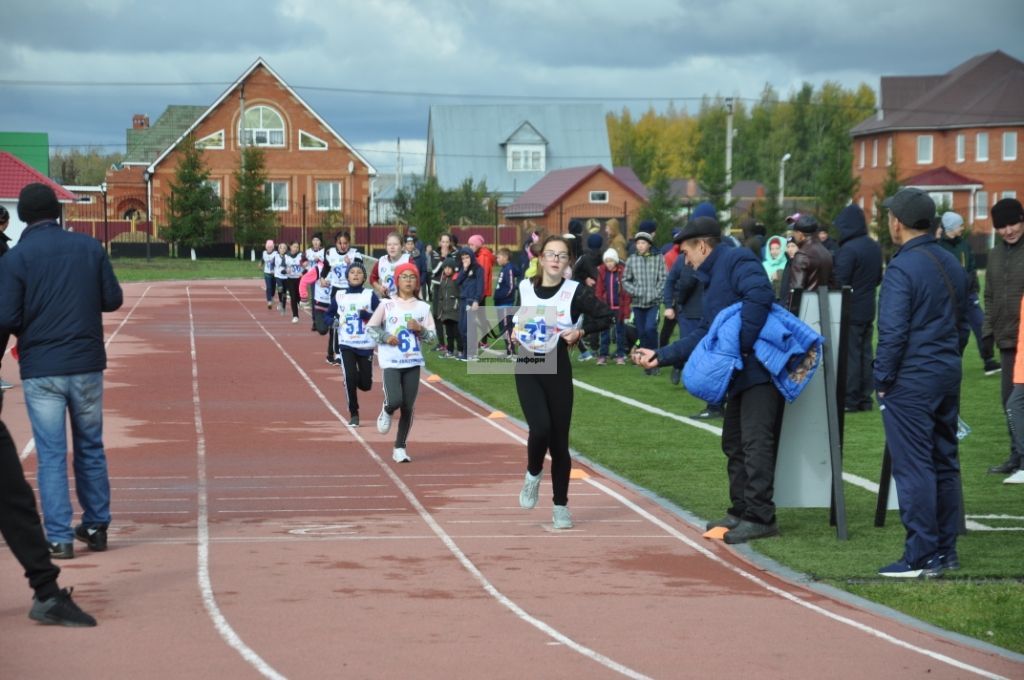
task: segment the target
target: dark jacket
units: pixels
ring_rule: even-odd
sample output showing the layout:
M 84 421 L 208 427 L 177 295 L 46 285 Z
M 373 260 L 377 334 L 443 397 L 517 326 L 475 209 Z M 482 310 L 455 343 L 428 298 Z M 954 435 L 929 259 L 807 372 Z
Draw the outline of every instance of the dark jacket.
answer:
M 630 297 L 621 284 L 624 266 L 620 262 L 610 271 L 605 263 L 599 266 L 595 292 L 596 297 L 608 307 L 614 313 L 617 321 L 625 321 L 631 313 L 631 304 Z
M 64 231 L 56 221 L 37 222 L 25 229 L 17 246 L 0 259 L 0 330 L 18 336 L 20 374 L 22 379 L 89 373 L 105 370 L 106 366 L 102 313 L 118 310 L 123 303 L 123 294 L 106 253 L 98 241 L 87 235 Z
M 459 321 L 459 288 L 454 278 L 444 277 L 443 274 L 436 287 L 431 301 L 432 315 L 440 321 Z
M 514 304 L 519 276 L 514 264 L 507 262 L 501 269 L 494 290 L 494 303 L 501 306 Z
M 480 303 L 484 296 L 484 270 L 477 262 L 473 251 L 466 246 L 458 250 L 458 261 L 460 266 L 457 277 L 457 283 L 459 287 L 459 298 L 461 303 L 468 307 L 475 302 Z M 461 259 L 464 254 L 468 254 L 470 258 L 470 264 L 467 270 L 462 268 Z
M 598 275 L 598 269 L 602 263 L 602 251 L 598 250 L 587 250 L 577 261 L 574 265 L 572 279 L 585 284 L 587 279 L 592 279 L 596 282 Z
M 799 288 L 807 291 L 816 290 L 819 285 L 830 286 L 834 285 L 832 256 L 826 248 L 818 241 L 816 236 L 812 234 L 807 236 L 799 246 L 798 250 L 792 259 L 790 285 L 793 290 Z
M 703 287 L 698 280 L 693 269 L 685 263 L 685 258 L 680 256 L 675 261 L 668 274 L 664 288 L 663 302 L 666 307 L 673 307 L 679 317 L 689 319 L 700 319 L 703 313 L 702 300 Z
M 953 257 L 938 245 L 933 236 L 927 234 L 910 240 L 897 250 L 887 268 L 879 295 L 878 338 L 873 372 L 876 391 L 888 392 L 898 387 L 922 395 L 948 394 L 959 387 L 961 378 L 962 352 L 968 339 L 966 274 Z M 956 299 L 950 299 L 951 286 Z
M 940 245 L 954 256 L 964 269 L 968 278 L 968 293 L 975 295 L 979 294 L 980 288 L 975 259 L 974 255 L 969 243 L 961 236 L 951 239 L 947 238 L 943 235 L 938 241 Z
M 985 276 L 986 284 L 984 294 L 985 319 L 983 325 L 983 337 L 992 336 L 1000 349 L 1012 350 L 1016 348 L 1019 320 L 1019 306 L 1024 290 L 1024 237 L 1011 246 L 1003 242 L 999 243 L 989 252 Z
M 8 252 L 9 248 L 9 242 L 11 239 L 4 233 L 0 231 L 0 256 L 2 256 Z
M 774 302 L 774 293 L 761 261 L 747 248 L 730 247 L 723 243 L 716 246 L 694 273 L 703 286 L 703 311 L 699 325 L 693 332 L 656 351 L 659 364 L 665 366 L 685 362 L 703 337 L 707 334 L 715 317 L 724 309 L 737 302 L 744 303 L 741 310 L 740 349 L 745 358 L 744 367 L 734 373 L 729 391 L 730 395 L 738 394 L 753 386 L 771 382 L 770 374 L 752 355 L 753 348 Z
M 834 268 L 835 279 L 838 286 L 850 286 L 852 290 L 849 319 L 852 324 L 863 325 L 874 323 L 876 308 L 876 290 L 882 279 L 882 256 L 879 244 L 868 236 L 864 214 L 858 206 L 851 204 L 842 210 L 834 223 L 840 233 L 840 247 L 835 257 Z
M 819 240 L 817 234 L 815 234 L 814 239 L 819 241 L 823 247 L 834 257 L 841 246 L 841 242 L 837 243 L 836 240 L 829 236 L 823 241 Z

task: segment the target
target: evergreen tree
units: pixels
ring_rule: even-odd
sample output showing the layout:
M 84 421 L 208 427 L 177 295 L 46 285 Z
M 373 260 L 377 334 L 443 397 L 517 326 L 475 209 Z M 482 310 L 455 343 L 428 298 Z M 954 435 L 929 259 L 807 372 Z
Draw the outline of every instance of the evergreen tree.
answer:
M 655 181 L 649 192 L 648 201 L 638 212 L 638 220 L 653 220 L 658 227 L 654 236 L 655 244 L 663 244 L 671 241 L 671 231 L 677 222 L 681 206 L 680 201 L 670 194 L 670 181 L 666 175 L 661 175 Z
M 202 160 L 202 151 L 196 148 L 194 137 L 190 134 L 179 146 L 180 155 L 175 172 L 175 178 L 170 184 L 171 193 L 169 201 L 169 224 L 160 231 L 166 240 L 193 249 L 213 243 L 224 218 L 224 211 L 220 199 L 208 183 L 209 173 Z
M 888 167 L 884 181 L 879 191 L 875 196 L 877 219 L 875 226 L 877 238 L 882 250 L 883 262 L 888 262 L 894 253 L 895 247 L 888 229 L 889 210 L 882 205 L 885 199 L 894 195 L 901 189 L 900 182 L 897 173 L 897 164 L 894 157 L 892 162 Z
M 271 197 L 264 191 L 267 178 L 263 151 L 259 147 L 247 146 L 243 150 L 239 168 L 234 174 L 235 190 L 231 200 L 230 219 L 235 231 L 235 243 L 244 249 L 249 248 L 257 248 L 268 239 L 277 237 L 278 228 L 277 217 L 271 209 Z

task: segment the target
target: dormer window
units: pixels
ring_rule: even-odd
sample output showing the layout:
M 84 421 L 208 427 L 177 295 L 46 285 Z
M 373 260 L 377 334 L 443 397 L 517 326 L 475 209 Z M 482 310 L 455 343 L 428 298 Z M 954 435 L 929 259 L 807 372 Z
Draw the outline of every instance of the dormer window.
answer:
M 279 113 L 267 106 L 255 106 L 245 110 L 245 120 L 244 141 L 247 146 L 268 147 L 283 147 L 285 143 L 285 128 L 283 119 Z
M 546 163 L 546 150 L 544 145 L 508 144 L 507 149 L 507 169 L 511 172 L 521 171 L 544 172 Z

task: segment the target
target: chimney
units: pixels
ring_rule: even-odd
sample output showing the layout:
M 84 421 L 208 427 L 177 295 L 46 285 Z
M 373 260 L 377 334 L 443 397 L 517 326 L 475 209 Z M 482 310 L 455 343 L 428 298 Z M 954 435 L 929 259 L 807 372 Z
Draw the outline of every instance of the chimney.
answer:
M 132 125 L 133 129 L 144 129 L 149 128 L 150 125 L 148 116 L 143 114 L 134 114 L 132 121 Z

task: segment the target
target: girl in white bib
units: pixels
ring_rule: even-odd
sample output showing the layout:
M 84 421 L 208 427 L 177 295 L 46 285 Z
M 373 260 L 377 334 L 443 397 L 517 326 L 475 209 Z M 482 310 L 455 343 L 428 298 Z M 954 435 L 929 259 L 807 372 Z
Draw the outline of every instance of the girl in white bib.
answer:
M 409 261 L 409 254 L 402 252 L 402 243 L 400 234 L 393 232 L 386 237 L 386 254 L 381 256 L 375 264 L 370 276 L 371 285 L 380 298 L 387 298 L 394 297 L 397 291 L 395 273 L 397 267 L 401 264 Z
M 339 358 L 328 363 L 341 363 L 350 416 L 349 425 L 355 427 L 359 426 L 359 405 L 357 391 L 369 392 L 372 384 L 372 359 L 375 342 L 367 330 L 367 324 L 380 302 L 374 291 L 364 287 L 366 272 L 361 263 L 353 262 L 347 269 L 346 289 L 335 290 L 326 318 L 330 325 L 335 328 L 337 341 L 331 353 Z
M 275 272 L 279 258 L 276 253 L 274 239 L 267 239 L 265 246 L 265 250 L 262 256 L 262 270 L 264 277 L 267 308 L 270 309 L 273 307 L 273 302 L 276 286 Z

